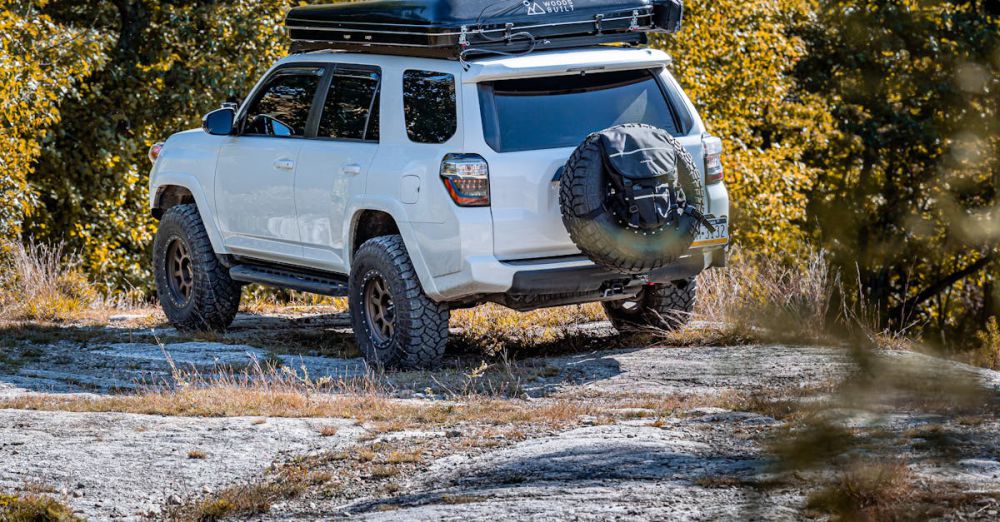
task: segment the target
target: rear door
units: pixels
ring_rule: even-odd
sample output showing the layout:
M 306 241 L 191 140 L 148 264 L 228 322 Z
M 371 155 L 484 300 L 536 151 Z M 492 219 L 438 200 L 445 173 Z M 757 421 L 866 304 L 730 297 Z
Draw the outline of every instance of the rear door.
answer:
M 345 223 L 350 195 L 363 193 L 367 174 L 379 146 L 381 70 L 372 66 L 339 64 L 335 66 L 323 104 L 316 137 L 305 142 L 300 153 L 295 188 L 295 201 L 298 212 L 298 228 L 304 251 L 304 259 L 315 267 L 336 271 L 346 271 Z
M 479 95 L 485 138 L 491 149 L 486 158 L 490 166 L 491 203 L 494 225 L 494 252 L 501 259 L 525 259 L 571 255 L 579 252 L 570 239 L 562 222 L 559 201 L 559 177 L 563 167 L 576 147 L 590 134 L 620 124 L 643 123 L 662 128 L 678 137 L 700 163 L 700 136 L 685 136 L 691 128 L 691 118 L 660 76 L 661 69 L 580 74 L 540 78 L 501 80 L 479 84 Z

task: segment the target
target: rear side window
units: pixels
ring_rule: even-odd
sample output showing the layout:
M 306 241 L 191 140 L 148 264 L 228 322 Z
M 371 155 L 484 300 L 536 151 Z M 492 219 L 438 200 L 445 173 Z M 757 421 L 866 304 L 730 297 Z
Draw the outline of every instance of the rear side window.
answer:
M 405 71 L 403 78 L 404 110 L 408 136 L 412 142 L 437 144 L 447 142 L 457 132 L 457 111 L 455 78 L 452 74 L 423 71 Z
M 305 135 L 311 107 L 324 70 L 317 68 L 283 69 L 269 80 L 248 110 L 243 134 L 248 135 L 286 137 L 300 137 Z
M 675 135 L 681 135 L 681 124 L 664 88 L 651 70 L 628 71 L 542 78 L 506 80 L 480 84 L 480 99 L 486 140 L 497 152 L 506 152 L 571 147 L 579 145 L 588 135 L 620 124 L 641 123 L 659 127 Z
M 317 137 L 328 138 L 373 141 L 379 141 L 379 129 L 378 122 L 379 116 L 380 72 L 362 69 L 353 70 L 338 68 L 335 73 L 325 102 Z

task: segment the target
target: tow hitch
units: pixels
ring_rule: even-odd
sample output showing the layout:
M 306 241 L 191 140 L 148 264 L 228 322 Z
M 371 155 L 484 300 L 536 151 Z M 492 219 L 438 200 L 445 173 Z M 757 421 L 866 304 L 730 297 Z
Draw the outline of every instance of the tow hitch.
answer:
M 604 298 L 608 298 L 625 294 L 625 290 L 631 280 L 629 279 L 622 279 L 618 280 L 613 280 L 604 282 L 600 290 Z

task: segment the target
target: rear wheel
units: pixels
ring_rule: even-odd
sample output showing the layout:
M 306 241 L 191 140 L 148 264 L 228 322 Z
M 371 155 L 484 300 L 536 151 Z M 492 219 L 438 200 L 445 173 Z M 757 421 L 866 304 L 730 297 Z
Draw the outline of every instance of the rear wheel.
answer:
M 239 308 L 242 286 L 231 279 L 227 269 L 218 261 L 196 206 L 191 204 L 173 206 L 162 217 L 154 243 L 153 262 L 158 297 L 167 318 L 176 328 L 187 331 L 224 330 L 232 323 Z
M 350 280 L 349 303 L 355 335 L 360 348 L 369 363 L 384 367 L 410 369 L 439 367 L 442 361 L 447 341 L 450 312 L 446 304 L 433 302 L 423 291 L 400 235 L 376 237 L 363 244 L 354 258 Z
M 650 285 L 645 286 L 638 296 L 634 299 L 604 303 L 605 312 L 612 324 L 620 331 L 653 327 L 669 331 L 677 330 L 688 324 L 695 307 L 697 287 L 696 281 L 692 279 L 673 283 Z

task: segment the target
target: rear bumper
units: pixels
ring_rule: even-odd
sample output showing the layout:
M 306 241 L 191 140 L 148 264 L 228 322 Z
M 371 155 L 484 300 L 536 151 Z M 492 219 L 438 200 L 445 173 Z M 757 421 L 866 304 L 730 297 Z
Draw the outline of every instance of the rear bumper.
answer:
M 632 277 L 613 272 L 593 264 L 583 267 L 548 268 L 521 270 L 514 273 L 512 285 L 507 293 L 516 294 L 553 294 L 597 291 L 613 283 L 627 282 L 626 285 L 639 285 L 647 283 L 663 283 L 691 278 L 711 266 L 711 257 L 694 254 L 683 258 L 674 264 L 657 270 L 647 275 Z
M 725 266 L 726 251 L 721 248 L 692 251 L 673 264 L 641 276 L 628 276 L 612 272 L 598 266 L 583 256 L 577 256 L 519 261 L 501 261 L 493 257 L 466 258 L 463 271 L 434 279 L 435 292 L 429 292 L 432 298 L 441 301 L 459 301 L 479 298 L 493 300 L 502 295 L 518 299 L 543 296 L 564 296 L 562 304 L 602 300 L 633 291 L 648 283 L 664 283 L 691 278 L 714 266 Z

